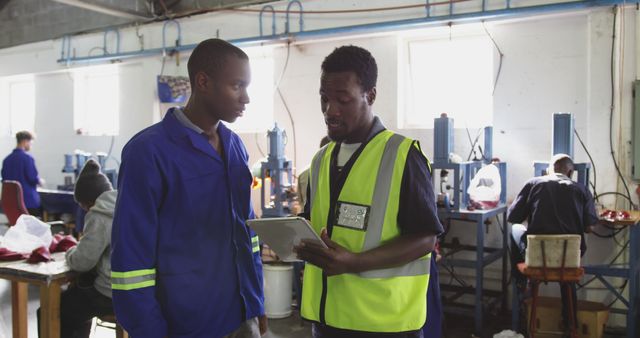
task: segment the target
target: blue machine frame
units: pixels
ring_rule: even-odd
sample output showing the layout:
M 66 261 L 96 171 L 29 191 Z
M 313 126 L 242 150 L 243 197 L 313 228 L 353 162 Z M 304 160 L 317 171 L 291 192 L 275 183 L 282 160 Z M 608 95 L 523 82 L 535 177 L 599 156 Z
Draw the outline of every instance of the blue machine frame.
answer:
M 291 187 L 283 182 L 285 175 L 288 182 L 292 182 L 292 162 L 286 159 L 284 155 L 284 150 L 286 133 L 281 129 L 276 124 L 273 129 L 268 131 L 269 149 L 269 154 L 267 160 L 262 162 L 261 167 L 261 177 L 262 181 L 261 192 L 261 201 L 262 217 L 282 217 L 290 214 L 289 205 L 291 199 L 287 197 L 286 189 Z M 265 186 L 266 178 L 271 178 L 271 186 Z M 265 199 L 267 192 L 270 200 Z
M 475 301 L 472 310 L 454 305 L 445 309 L 449 312 L 474 316 L 475 334 L 481 337 L 482 333 L 484 306 L 483 299 L 488 296 L 501 299 L 502 310 L 506 310 L 508 287 L 507 273 L 508 269 L 508 239 L 510 235 L 510 227 L 502 226 L 502 247 L 491 247 L 485 246 L 484 237 L 488 227 L 487 223 L 490 219 L 502 217 L 502 224 L 506 226 L 506 162 L 493 163 L 498 167 L 501 179 L 501 185 L 500 204 L 495 208 L 487 210 L 467 210 L 470 201 L 467 191 L 472 178 L 483 165 L 492 163 L 492 127 L 485 127 L 484 152 L 484 161 L 474 161 L 459 163 L 450 163 L 449 154 L 453 149 L 453 120 L 444 115 L 434 120 L 434 162 L 431 167 L 435 170 L 453 170 L 453 207 L 447 201 L 444 208 L 438 208 L 438 216 L 441 221 L 454 220 L 474 223 L 476 231 L 476 245 L 463 245 L 461 250 L 476 252 L 473 259 L 455 259 L 444 256 L 439 263 L 450 266 L 475 269 L 475 287 L 473 291 Z M 501 291 L 485 290 L 483 285 L 484 277 L 484 267 L 502 258 Z M 468 289 L 458 290 L 454 287 L 450 287 L 451 291 L 456 293 L 454 299 L 465 293 Z M 448 248 L 449 244 L 442 242 L 442 248 Z
M 574 163 L 574 169 L 578 174 L 577 182 L 584 185 L 584 186 L 588 187 L 588 184 L 590 175 L 591 163 Z M 534 162 L 534 176 L 544 176 L 547 172 L 549 166 L 549 162 Z
M 465 209 L 469 204 L 470 200 L 467 191 L 473 176 L 482 168 L 483 164 L 491 164 L 492 160 L 492 127 L 486 127 L 484 134 L 484 151 L 485 157 L 484 161 L 468 161 L 460 163 L 452 163 L 449 158 L 449 154 L 453 152 L 454 146 L 453 130 L 454 120 L 444 114 L 440 117 L 434 119 L 434 161 L 431 166 L 435 170 L 452 170 L 454 179 L 452 196 L 453 206 L 445 203 L 445 208 L 454 210 Z M 492 163 L 498 168 L 501 180 L 501 185 L 500 204 L 506 204 L 506 172 L 507 168 L 505 162 Z
M 453 193 L 451 198 L 453 202 L 453 206 L 445 205 L 446 208 L 455 210 L 464 209 L 469 205 L 470 200 L 469 196 L 466 192 L 470 184 L 472 178 L 482 167 L 484 163 L 477 161 L 469 161 L 471 162 L 455 163 L 446 163 L 436 162 L 432 163 L 432 168 L 436 170 L 440 170 L 444 169 L 453 171 L 453 178 L 454 182 L 453 187 Z M 492 164 L 498 167 L 501 179 L 501 185 L 500 204 L 506 204 L 506 171 L 507 169 L 505 161 Z
M 553 130 L 552 151 L 552 155 L 563 153 L 569 155 L 573 160 L 574 148 L 574 119 L 571 113 L 553 113 Z M 574 163 L 574 169 L 578 174 L 577 182 L 589 188 L 589 181 L 591 165 L 590 163 Z M 542 176 L 546 174 L 546 171 L 549 166 L 549 162 L 534 162 L 534 176 Z

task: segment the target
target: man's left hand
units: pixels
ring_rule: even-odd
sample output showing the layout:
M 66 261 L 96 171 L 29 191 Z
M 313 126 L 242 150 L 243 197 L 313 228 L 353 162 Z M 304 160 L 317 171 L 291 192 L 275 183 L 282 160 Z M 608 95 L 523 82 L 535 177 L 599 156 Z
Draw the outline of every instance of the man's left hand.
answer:
M 262 315 L 258 317 L 259 324 L 259 328 L 260 334 L 261 336 L 265 335 L 268 329 L 268 321 L 266 315 Z
M 322 229 L 321 238 L 328 248 L 323 247 L 322 245 L 314 241 L 306 240 L 302 240 L 300 244 L 293 248 L 296 253 L 298 258 L 308 262 L 322 269 L 328 276 L 357 272 L 357 255 L 349 251 L 329 238 L 326 229 Z

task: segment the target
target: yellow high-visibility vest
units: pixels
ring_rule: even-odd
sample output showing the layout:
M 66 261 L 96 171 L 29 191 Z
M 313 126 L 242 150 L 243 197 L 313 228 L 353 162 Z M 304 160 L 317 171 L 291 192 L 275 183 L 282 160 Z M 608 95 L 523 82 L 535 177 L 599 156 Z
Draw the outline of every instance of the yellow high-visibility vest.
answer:
M 331 155 L 336 145 L 333 141 L 318 152 L 312 162 L 309 179 L 310 185 L 311 223 L 318 234 L 332 222 L 331 239 L 352 252 L 363 252 L 379 246 L 400 236 L 400 230 L 397 222 L 401 182 L 407 157 L 413 141 L 385 129 L 367 143 L 350 170 L 335 206 L 330 206 L 330 169 Z M 306 319 L 343 329 L 374 332 L 400 332 L 418 330 L 424 325 L 426 317 L 426 295 L 429 276 L 430 258 L 429 254 L 405 265 L 393 268 L 368 271 L 356 274 L 344 274 L 327 277 L 320 268 L 310 264 L 305 266 L 301 314 Z

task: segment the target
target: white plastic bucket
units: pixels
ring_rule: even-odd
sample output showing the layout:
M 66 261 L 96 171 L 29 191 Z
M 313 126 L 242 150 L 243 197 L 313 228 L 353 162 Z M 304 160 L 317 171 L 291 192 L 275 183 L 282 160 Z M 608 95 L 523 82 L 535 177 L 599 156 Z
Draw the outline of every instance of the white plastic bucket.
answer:
M 267 318 L 284 318 L 291 315 L 292 291 L 292 274 L 293 266 L 290 264 L 263 264 L 264 286 L 265 310 Z

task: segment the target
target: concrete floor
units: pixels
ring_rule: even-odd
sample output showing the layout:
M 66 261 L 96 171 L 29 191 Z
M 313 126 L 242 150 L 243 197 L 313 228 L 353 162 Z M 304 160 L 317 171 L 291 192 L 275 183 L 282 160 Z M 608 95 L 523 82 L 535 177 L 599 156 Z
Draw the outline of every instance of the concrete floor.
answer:
M 299 312 L 293 311 L 290 317 L 279 319 L 269 319 L 269 329 L 264 338 L 311 338 L 311 324 L 300 319 Z
M 311 325 L 307 322 L 301 320 L 297 311 L 294 311 L 290 317 L 279 319 L 269 319 L 269 331 L 263 338 L 311 338 Z M 11 306 L 11 291 L 10 283 L 0 279 L 0 338 L 8 338 L 12 337 Z M 472 318 L 449 315 L 445 316 L 445 333 L 444 338 L 469 338 L 474 337 L 472 333 L 473 322 Z M 486 328 L 483 334 L 483 338 L 490 337 L 499 332 L 510 327 L 510 318 L 508 313 L 501 315 L 491 315 L 485 320 Z M 37 328 L 35 312 L 39 306 L 38 291 L 38 287 L 30 287 L 29 292 L 28 315 L 28 322 L 29 338 L 37 338 Z M 115 330 L 104 327 L 97 326 L 92 334 L 91 338 L 111 338 L 115 337 Z M 608 338 L 619 337 L 623 337 L 623 332 L 610 332 L 604 335 Z

